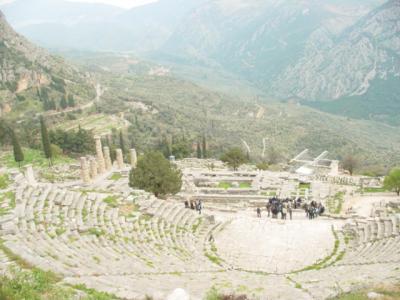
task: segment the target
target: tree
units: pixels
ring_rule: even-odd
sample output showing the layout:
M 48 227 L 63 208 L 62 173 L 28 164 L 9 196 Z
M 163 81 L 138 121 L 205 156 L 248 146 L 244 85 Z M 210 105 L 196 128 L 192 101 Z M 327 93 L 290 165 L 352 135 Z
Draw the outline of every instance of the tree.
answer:
M 267 162 L 263 161 L 259 163 L 256 165 L 256 168 L 259 170 L 268 170 L 269 166 L 269 164 Z
M 62 109 L 66 109 L 68 107 L 68 103 L 65 95 L 63 95 L 60 101 L 60 106 Z
M 49 160 L 49 165 L 52 165 L 52 159 L 53 157 L 52 152 L 51 145 L 47 128 L 43 117 L 40 118 L 41 130 L 41 134 L 43 150 L 46 158 Z
M 12 130 L 10 131 L 13 148 L 13 152 L 15 161 L 18 163 L 19 167 L 21 167 L 21 162 L 24 161 L 24 155 L 17 137 L 14 131 L 15 130 Z
M 70 107 L 74 107 L 75 105 L 75 100 L 73 95 L 71 94 L 69 94 L 68 97 L 68 106 Z
M 52 129 L 49 133 L 50 143 L 59 147 L 65 153 L 86 154 L 94 152 L 94 145 L 95 143 L 92 132 L 79 127 L 78 131 L 65 131 L 61 129 L 58 129 L 54 131 Z M 52 151 L 54 157 L 56 153 Z
M 192 152 L 191 143 L 188 142 L 184 139 L 179 139 L 181 140 L 175 139 L 177 140 L 174 140 L 171 146 L 171 150 L 173 157 L 174 155 L 176 159 L 180 159 L 185 158 L 190 156 Z
M 56 103 L 54 99 L 51 99 L 49 102 L 49 110 L 56 110 L 57 108 L 57 107 Z
M 395 168 L 390 171 L 389 175 L 385 177 L 384 182 L 384 187 L 389 190 L 391 190 L 397 193 L 398 197 L 400 194 L 400 168 Z
M 175 194 L 180 191 L 182 184 L 182 173 L 164 157 L 162 153 L 158 152 L 150 152 L 140 157 L 137 164 L 137 168 L 130 171 L 129 178 L 129 185 L 134 188 L 142 189 L 148 192 L 153 193 L 156 197 L 161 196 L 165 196 L 171 194 Z
M 221 160 L 226 163 L 236 171 L 239 167 L 247 161 L 245 153 L 239 148 L 231 148 L 231 149 L 226 152 L 226 153 L 222 155 Z
M 353 175 L 355 169 L 357 168 L 358 164 L 358 160 L 352 155 L 348 155 L 343 159 L 342 164 L 343 169 L 347 170 L 350 174 L 351 175 Z
M 202 142 L 202 152 L 203 158 L 207 158 L 208 157 L 207 148 L 207 144 L 206 137 L 207 136 L 203 135 Z
M 268 148 L 267 154 L 267 158 L 266 162 L 270 165 L 273 165 L 278 163 L 280 159 L 280 155 L 278 151 L 272 146 Z
M 123 154 L 125 155 L 126 153 L 125 143 L 122 131 L 122 129 L 119 134 L 119 141 L 120 149 L 121 149 Z
M 197 142 L 197 157 L 198 159 L 202 158 L 202 154 L 201 147 L 199 142 Z

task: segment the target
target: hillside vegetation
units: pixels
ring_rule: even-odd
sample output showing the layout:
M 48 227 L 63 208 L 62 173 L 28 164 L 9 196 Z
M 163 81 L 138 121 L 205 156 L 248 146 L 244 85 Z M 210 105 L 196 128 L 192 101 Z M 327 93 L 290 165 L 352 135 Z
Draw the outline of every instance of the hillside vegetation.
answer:
M 327 114 L 302 105 L 273 102 L 267 104 L 260 101 L 238 98 L 206 89 L 195 84 L 168 76 L 134 76 L 104 72 L 98 79 L 107 88 L 98 109 L 104 113 L 113 113 L 124 112 L 124 117 L 130 122 L 129 131 L 129 138 L 140 150 L 156 145 L 163 136 L 180 137 L 184 136 L 191 141 L 196 141 L 205 133 L 212 154 L 218 155 L 231 146 L 243 146 L 243 140 L 250 145 L 252 158 L 260 158 L 263 138 L 268 138 L 268 151 L 278 152 L 282 158 L 289 158 L 306 147 L 316 154 L 325 150 L 330 151 L 332 158 L 342 158 L 349 153 L 355 154 L 369 165 L 379 164 L 384 165 L 396 164 L 400 156 L 395 150 L 400 144 L 398 129 L 376 122 L 351 119 Z

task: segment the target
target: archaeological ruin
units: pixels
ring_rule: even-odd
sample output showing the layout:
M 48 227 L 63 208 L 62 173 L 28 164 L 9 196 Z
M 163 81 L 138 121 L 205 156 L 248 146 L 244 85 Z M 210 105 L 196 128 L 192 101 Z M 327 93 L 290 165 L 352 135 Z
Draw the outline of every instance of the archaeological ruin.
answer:
M 0 173 L 7 173 L 10 179 L 9 187 L 0 191 L 2 197 L 15 197 L 13 201 L 4 201 L 2 209 L 7 212 L 0 217 L 0 236 L 6 249 L 30 265 L 54 272 L 60 276 L 63 284 L 76 285 L 83 284 L 89 288 L 110 293 L 121 299 L 143 299 L 147 296 L 156 299 L 183 299 L 170 296 L 182 290 L 193 299 L 203 299 L 206 292 L 212 288 L 227 294 L 246 294 L 251 299 L 326 299 L 351 290 L 381 283 L 396 283 L 400 278 L 400 198 L 393 193 L 370 193 L 364 189 L 382 187 L 382 178 L 349 175 L 339 170 L 337 162 L 328 160 L 325 153 L 314 159 L 306 158 L 303 153 L 292 160 L 285 171 L 261 171 L 250 165 L 244 165 L 237 171 L 232 171 L 219 161 L 210 159 L 185 159 L 174 162 L 182 172 L 183 185 L 179 194 L 163 199 L 158 199 L 146 192 L 128 187 L 128 171 L 137 167 L 137 150 L 129 150 L 127 162 L 121 149 L 116 150 L 116 160 L 112 162 L 109 148 L 102 146 L 100 138 L 96 138 L 96 156 L 80 157 L 79 165 L 59 171 L 76 170 L 74 180 L 51 183 L 41 176 L 41 171 L 28 165 L 24 170 L 0 169 Z M 282 199 L 296 205 L 290 207 L 290 217 L 270 216 L 266 206 L 271 199 Z M 326 209 L 311 220 L 303 208 L 315 201 Z M 7 272 L 9 266 L 17 264 L 0 250 L 0 272 Z M 192 205 L 202 201 L 201 215 Z M 255 214 L 260 207 L 260 218 Z

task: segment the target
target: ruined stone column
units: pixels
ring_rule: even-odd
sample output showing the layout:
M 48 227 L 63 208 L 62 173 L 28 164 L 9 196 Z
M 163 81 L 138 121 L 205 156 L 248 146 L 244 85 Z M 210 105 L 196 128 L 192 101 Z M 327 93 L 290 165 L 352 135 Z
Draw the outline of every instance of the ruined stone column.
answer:
M 364 241 L 362 242 L 368 242 L 370 240 L 371 236 L 370 226 L 366 223 L 364 225 Z
M 374 241 L 376 239 L 377 235 L 377 225 L 375 221 L 371 219 L 371 220 L 368 221 L 368 225 L 370 228 L 370 240 L 368 241 Z
M 109 147 L 104 147 L 103 150 L 104 153 L 105 167 L 108 171 L 109 170 L 112 168 L 112 163 L 111 158 L 110 151 Z
M 81 172 L 81 178 L 84 183 L 90 183 L 90 178 L 88 165 L 86 157 L 82 157 L 80 158 Z
M 123 158 L 123 154 L 121 149 L 116 149 L 116 155 L 117 165 L 118 169 L 123 169 L 124 165 Z
M 137 166 L 137 153 L 135 149 L 130 149 L 130 160 L 132 168 L 134 168 L 134 170 Z
M 92 179 L 95 179 L 97 177 L 98 173 L 98 167 L 96 159 L 92 158 L 90 160 L 90 175 Z
M 385 230 L 383 221 L 382 219 L 378 219 L 377 221 L 376 219 L 377 229 L 377 239 L 380 239 L 384 237 L 384 230 Z
M 102 174 L 105 172 L 105 163 L 103 154 L 102 150 L 102 146 L 101 139 L 99 136 L 95 136 L 96 148 L 96 154 L 98 167 L 98 171 L 101 175 Z
M 26 165 L 25 168 L 25 177 L 28 182 L 28 184 L 35 186 L 37 183 L 36 179 L 35 178 L 33 169 L 32 165 Z
M 391 217 L 392 225 L 392 234 L 394 235 L 398 235 L 399 233 L 399 218 L 395 215 Z
M 392 229 L 393 231 L 392 224 L 392 220 L 390 218 L 386 218 L 382 221 L 384 221 L 384 231 L 385 229 L 384 236 L 387 237 L 391 237 L 392 235 Z

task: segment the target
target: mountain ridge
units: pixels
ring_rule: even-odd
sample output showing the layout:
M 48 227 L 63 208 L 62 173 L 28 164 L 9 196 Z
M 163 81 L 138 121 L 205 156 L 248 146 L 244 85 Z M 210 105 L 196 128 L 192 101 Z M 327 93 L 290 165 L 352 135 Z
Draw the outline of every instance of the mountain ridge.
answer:
M 51 55 L 46 51 L 29 42 L 26 38 L 16 33 L 8 23 L 3 13 L 1 12 L 0 21 L 0 109 L 1 116 L 6 117 L 12 115 L 15 106 L 17 111 L 31 114 L 42 111 L 44 105 L 43 101 L 59 100 L 68 94 L 76 96 L 78 102 L 84 102 L 94 95 L 94 89 L 91 85 L 89 78 L 75 67 L 67 64 L 62 58 Z

